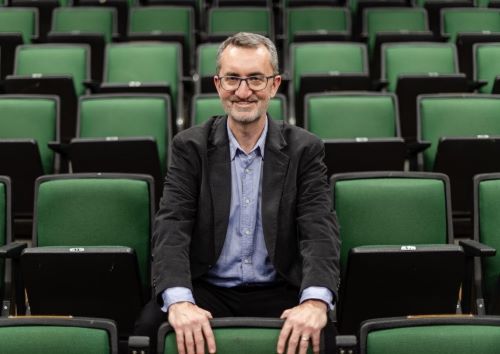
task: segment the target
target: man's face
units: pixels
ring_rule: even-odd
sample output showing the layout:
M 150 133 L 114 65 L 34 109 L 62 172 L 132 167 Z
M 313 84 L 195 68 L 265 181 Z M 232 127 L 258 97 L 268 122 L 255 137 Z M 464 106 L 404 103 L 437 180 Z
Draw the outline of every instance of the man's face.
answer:
M 231 76 L 246 78 L 252 76 L 261 76 L 268 77 L 273 75 L 270 54 L 266 47 L 262 45 L 256 48 L 248 48 L 238 47 L 230 45 L 222 52 L 220 59 L 220 72 L 214 78 L 215 85 L 222 102 L 225 111 L 231 119 L 238 123 L 248 124 L 264 118 L 268 107 L 269 101 L 276 93 L 282 79 L 279 75 L 268 80 L 266 88 L 259 91 L 255 91 L 249 88 L 247 82 L 242 81 L 236 90 L 228 91 L 221 86 L 220 77 Z

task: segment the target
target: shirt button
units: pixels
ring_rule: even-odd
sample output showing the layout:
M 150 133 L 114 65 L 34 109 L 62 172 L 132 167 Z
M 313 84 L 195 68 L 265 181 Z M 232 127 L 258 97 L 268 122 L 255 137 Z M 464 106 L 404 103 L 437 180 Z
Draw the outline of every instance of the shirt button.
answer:
M 247 173 L 247 174 L 251 172 L 251 169 L 247 168 L 245 169 L 245 173 Z
M 244 262 L 246 264 L 250 264 L 250 259 L 245 259 Z
M 246 234 L 244 235 L 250 235 L 250 230 L 246 229 L 245 229 L 244 233 Z
M 250 201 L 247 197 L 245 200 L 246 205 L 247 203 L 248 205 Z

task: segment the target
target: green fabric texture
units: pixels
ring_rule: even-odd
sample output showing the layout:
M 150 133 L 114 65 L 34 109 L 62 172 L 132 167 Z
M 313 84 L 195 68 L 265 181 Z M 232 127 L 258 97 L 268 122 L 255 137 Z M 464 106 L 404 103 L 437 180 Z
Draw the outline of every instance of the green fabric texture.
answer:
M 281 328 L 238 328 L 213 328 L 217 350 L 217 354 L 233 354 L 237 352 L 239 354 L 272 354 L 276 353 L 276 348 Z M 165 343 L 164 354 L 178 354 L 176 343 L 175 333 L 171 332 L 166 336 Z M 311 347 L 306 353 L 312 354 Z
M 114 178 L 70 178 L 47 181 L 39 186 L 37 199 L 35 203 L 37 216 L 36 229 L 37 245 L 41 247 L 46 246 L 123 246 L 133 248 L 137 255 L 143 286 L 149 285 L 150 223 L 150 203 L 148 186 L 146 181 Z
M 449 41 L 455 44 L 457 33 L 466 33 L 487 31 L 494 32 L 500 32 L 500 11 L 497 9 L 473 8 L 463 8 L 459 9 L 442 9 L 443 33 L 450 35 Z
M 479 216 L 478 220 L 479 224 L 479 241 L 496 249 L 500 249 L 500 239 L 498 236 L 498 230 L 500 230 L 500 180 L 484 180 L 479 185 Z M 500 255 L 490 257 L 484 257 L 483 261 L 483 284 L 487 298 L 486 299 L 487 303 L 495 288 L 500 276 Z
M 345 96 L 335 96 L 313 96 L 307 102 L 308 130 L 312 132 L 322 139 L 349 138 L 365 137 L 373 138 L 396 137 L 396 115 L 395 106 L 392 97 L 388 96 L 365 96 L 361 95 Z
M 201 77 L 206 76 L 211 76 L 216 74 L 216 63 L 217 51 L 220 44 L 203 44 L 198 47 L 198 73 Z
M 176 106 L 179 87 L 180 76 L 180 50 L 179 45 L 168 43 L 136 42 L 134 43 L 108 45 L 106 51 L 106 63 L 105 82 L 114 83 L 128 83 L 132 81 L 138 81 L 144 83 L 162 83 L 169 84 L 172 96 L 172 104 Z
M 47 142 L 56 140 L 57 106 L 56 101 L 51 99 L 35 98 L 0 98 L 0 138 L 5 139 L 34 139 L 37 143 L 41 158 L 43 168 L 45 173 L 53 173 L 54 152 L 47 146 Z
M 87 49 L 81 46 L 63 45 L 42 45 L 24 46 L 19 48 L 16 57 L 16 62 L 15 75 L 30 75 L 34 74 L 53 75 L 71 75 L 73 79 L 76 93 L 78 95 L 82 95 L 85 90 L 83 82 L 88 76 L 88 57 Z
M 51 31 L 59 33 L 77 32 L 86 33 L 98 33 L 104 35 L 106 42 L 111 42 L 112 37 L 114 30 L 114 24 L 113 9 L 108 7 L 61 7 L 55 9 L 53 13 L 52 27 Z
M 233 8 L 227 7 L 222 7 L 218 8 L 212 8 L 208 14 L 208 34 L 230 34 L 238 32 L 249 32 L 258 33 L 264 35 L 269 35 L 271 32 L 271 14 L 268 8 L 253 8 L 237 7 Z
M 487 81 L 487 84 L 479 89 L 479 92 L 484 93 L 491 93 L 496 76 L 500 74 L 500 60 L 497 59 L 500 57 L 500 44 L 496 43 L 490 43 L 486 44 L 481 44 L 476 47 L 475 55 L 476 63 L 476 79 L 482 81 Z
M 0 327 L 0 352 L 3 354 L 69 354 L 107 354 L 111 352 L 108 334 L 105 330 L 100 329 L 56 326 L 32 326 L 28 325 L 22 326 Z
M 348 15 L 344 9 L 340 8 L 321 6 L 313 6 L 315 7 L 303 8 L 291 8 L 287 10 L 288 22 L 288 38 L 289 42 L 293 42 L 295 32 L 301 32 L 323 33 L 328 32 L 342 32 L 348 30 Z
M 403 328 L 398 328 L 374 331 L 368 334 L 366 354 L 473 354 L 497 354 L 500 347 L 500 327 L 496 326 L 478 325 L 433 325 L 431 326 L 423 326 Z
M 193 30 L 193 18 L 192 9 L 188 7 L 160 6 L 149 6 L 145 7 L 135 7 L 130 9 L 129 28 L 129 33 L 148 33 L 152 32 L 159 33 L 183 33 L 188 48 L 193 48 L 194 43 L 191 42 L 192 38 L 191 33 Z
M 393 44 L 382 47 L 385 48 L 384 64 L 385 66 L 385 77 L 388 81 L 388 91 L 393 93 L 396 89 L 397 81 L 399 75 L 410 74 L 426 74 L 430 73 L 447 74 L 457 73 L 457 67 L 455 55 L 455 45 L 448 43 L 409 43 L 407 44 Z
M 194 108 L 195 112 L 194 123 L 195 125 L 204 123 L 206 121 L 211 117 L 217 115 L 224 115 L 225 113 L 223 108 L 219 97 L 213 96 L 215 97 L 208 97 L 198 98 L 195 102 L 195 106 Z M 279 120 L 283 120 L 285 119 L 282 108 L 282 103 L 281 99 L 274 97 L 269 102 L 268 112 L 273 119 Z
M 324 73 L 326 74 L 334 72 L 341 73 L 366 73 L 367 69 L 365 66 L 365 54 L 363 50 L 364 45 L 357 43 L 304 43 L 293 45 L 291 53 L 293 65 L 292 69 L 295 93 L 298 94 L 300 87 L 300 76 L 306 74 L 317 74 Z
M 36 13 L 35 9 L 27 8 L 22 8 L 2 7 L 0 10 L 0 32 L 20 32 L 23 38 L 23 42 L 26 44 L 31 43 L 31 38 L 35 35 L 36 31 L 35 18 L 36 20 Z
M 408 31 L 415 32 L 428 30 L 427 21 L 427 14 L 425 10 L 421 8 L 391 8 L 387 9 L 379 8 L 369 8 L 364 12 L 365 30 L 368 36 L 368 45 L 370 53 L 373 53 L 375 42 L 376 34 L 384 32 L 395 32 Z
M 423 153 L 424 161 L 424 169 L 429 171 L 433 169 L 438 144 L 440 137 L 448 137 L 467 136 L 471 137 L 479 135 L 500 135 L 500 99 L 487 98 L 483 97 L 439 97 L 433 98 L 429 97 L 421 100 L 419 104 L 420 113 L 421 135 L 421 139 L 431 142 L 432 145 Z
M 166 172 L 168 137 L 168 118 L 170 110 L 165 99 L 158 97 L 118 97 L 96 98 L 91 98 L 80 101 L 80 137 L 85 138 L 108 137 L 112 136 L 121 137 L 139 137 L 150 136 L 154 138 L 156 142 L 162 170 L 162 172 Z
M 349 250 L 354 247 L 370 245 L 431 244 L 447 244 L 447 235 L 445 189 L 444 183 L 440 180 L 419 178 L 367 178 L 339 181 L 335 185 L 335 209 L 337 213 L 340 227 L 340 236 L 342 240 L 341 253 L 341 265 L 345 267 Z

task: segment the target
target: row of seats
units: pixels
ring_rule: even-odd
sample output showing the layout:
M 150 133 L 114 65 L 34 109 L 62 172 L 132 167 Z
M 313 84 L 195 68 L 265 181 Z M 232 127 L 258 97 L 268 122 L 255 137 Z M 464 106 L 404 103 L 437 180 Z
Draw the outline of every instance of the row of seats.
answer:
M 462 240 L 458 246 L 454 241 L 451 213 L 449 180 L 444 174 L 391 172 L 337 174 L 332 177 L 333 208 L 339 217 L 341 241 L 341 282 L 337 310 L 338 326 L 341 334 L 355 335 L 362 322 L 369 319 L 404 315 L 455 314 L 457 310 L 465 313 L 496 314 L 500 313 L 500 299 L 498 295 L 499 257 L 494 255 L 499 243 L 496 233 L 500 224 L 497 211 L 500 206 L 500 174 L 477 175 L 474 180 L 475 202 L 475 232 L 473 240 Z M 7 268 L 8 279 L 17 280 L 2 289 L 16 290 L 15 296 L 3 298 L 4 305 L 13 302 L 3 310 L 24 314 L 24 293 L 27 297 L 28 313 L 35 315 L 67 315 L 109 318 L 117 322 L 120 338 L 128 337 L 141 307 L 150 297 L 150 242 L 153 211 L 153 181 L 149 176 L 120 174 L 72 174 L 42 177 L 37 179 L 32 247 L 26 248 L 26 244 L 12 241 L 10 230 L 10 181 L 5 176 L 0 179 L 2 240 L 6 243 L 0 250 L 0 256 L 18 260 L 12 263 L 15 276 L 10 276 L 11 269 Z

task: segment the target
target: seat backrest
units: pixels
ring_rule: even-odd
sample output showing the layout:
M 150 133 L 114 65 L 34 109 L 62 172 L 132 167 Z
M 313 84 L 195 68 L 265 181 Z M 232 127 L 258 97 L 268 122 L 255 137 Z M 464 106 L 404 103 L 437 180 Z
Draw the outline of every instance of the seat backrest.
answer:
M 363 137 L 370 138 L 380 138 L 395 137 L 399 136 L 397 101 L 395 95 L 391 94 L 363 93 L 356 93 L 340 94 L 327 93 L 323 94 L 310 94 L 306 96 L 305 123 L 305 128 L 323 139 L 335 139 L 342 138 L 346 139 Z
M 135 250 L 138 260 L 141 278 L 144 287 L 149 288 L 150 239 L 152 222 L 154 191 L 152 177 L 144 175 L 116 174 L 79 174 L 42 176 L 37 180 L 35 188 L 35 197 L 33 231 L 33 245 L 38 247 L 49 246 L 122 246 L 129 247 Z
M 11 33 L 16 32 L 21 33 L 25 44 L 31 43 L 31 38 L 38 35 L 38 13 L 36 9 L 30 8 L 0 7 L 0 32 L 4 32 Z
M 496 249 L 500 249 L 500 237 L 498 237 L 498 232 L 500 225 L 500 219 L 497 214 L 500 209 L 500 175 L 497 173 L 476 175 L 474 179 L 474 236 L 476 240 L 480 242 Z M 482 274 L 482 285 L 484 290 L 487 312 L 489 307 L 489 303 L 494 295 L 498 298 L 498 276 L 500 272 L 500 255 L 497 253 L 494 257 L 483 257 L 481 266 Z
M 175 106 L 179 93 L 179 88 L 182 75 L 182 66 L 181 49 L 179 43 L 135 42 L 130 43 L 116 44 L 108 44 L 106 48 L 104 72 L 103 82 L 110 83 L 118 83 L 127 84 L 132 81 L 144 83 L 167 83 L 170 87 L 172 98 L 172 102 Z
M 290 43 L 294 41 L 294 36 L 296 32 L 308 32 L 312 33 L 333 32 L 350 32 L 350 15 L 347 9 L 345 8 L 326 6 L 311 6 L 309 7 L 304 7 L 288 8 L 286 11 L 286 19 L 288 35 L 288 42 Z
M 34 139 L 37 143 L 40 154 L 42 165 L 45 173 L 53 173 L 54 169 L 54 152 L 46 145 L 51 141 L 57 141 L 59 138 L 58 130 L 59 110 L 59 101 L 56 97 L 46 96 L 31 96 L 9 95 L 2 95 L 0 98 L 0 139 Z
M 400 31 L 411 32 L 426 31 L 429 29 L 426 9 L 420 8 L 410 8 L 402 7 L 400 8 L 367 8 L 363 14 L 363 33 L 368 37 L 368 41 L 370 53 L 372 53 L 375 45 L 376 34 L 386 32 L 402 32 Z
M 201 124 L 206 121 L 211 117 L 217 115 L 224 115 L 225 113 L 221 104 L 221 100 L 217 94 L 200 94 L 194 96 L 192 100 L 191 112 L 192 114 L 191 124 L 196 125 Z M 286 98 L 282 95 L 275 95 L 269 102 L 268 112 L 273 119 L 282 120 L 286 120 L 285 112 Z
M 39 44 L 35 45 L 24 45 L 18 47 L 16 53 L 14 75 L 26 75 L 30 76 L 38 74 L 47 75 L 69 75 L 73 78 L 76 94 L 81 96 L 85 91 L 83 82 L 90 77 L 90 70 L 89 47 L 84 45 L 54 44 Z
M 496 76 L 500 75 L 500 62 L 498 59 L 500 55 L 500 43 L 478 43 L 474 45 L 474 79 L 480 81 L 487 81 L 486 85 L 479 88 L 479 92 L 484 93 L 491 93 Z
M 428 95 L 420 96 L 417 100 L 419 137 L 423 140 L 431 142 L 431 146 L 423 152 L 423 168 L 428 171 L 433 169 L 438 144 L 441 137 L 474 137 L 480 135 L 500 135 L 500 96 L 494 95 L 449 95 Z
M 0 352 L 12 354 L 61 354 L 70 352 L 74 354 L 118 354 L 118 348 L 117 327 L 113 321 L 95 318 L 47 317 L 14 317 L 12 318 L 0 318 Z
M 444 174 L 409 173 L 397 172 L 368 172 L 334 175 L 331 180 L 334 208 L 338 217 L 342 242 L 341 253 L 341 265 L 345 267 L 349 250 L 354 247 L 368 245 L 404 245 L 427 244 L 446 244 L 452 240 L 451 212 L 451 204 L 449 192 L 449 180 Z
M 450 42 L 455 43 L 457 34 L 462 33 L 479 33 L 484 31 L 495 32 L 500 32 L 500 9 L 482 8 L 477 8 L 471 7 L 469 8 L 446 8 L 441 11 L 441 30 L 442 34 L 449 35 Z
M 12 241 L 11 230 L 11 214 L 11 186 L 10 179 L 5 176 L 0 176 L 0 246 L 4 245 Z M 0 299 L 3 299 L 4 292 L 5 290 L 4 286 L 5 268 L 4 260 L 0 260 Z
M 294 43 L 290 47 L 291 72 L 295 93 L 298 94 L 300 87 L 300 76 L 306 74 L 323 74 L 327 75 L 332 72 L 339 73 L 368 73 L 368 62 L 366 50 L 366 45 L 360 43 L 338 42 L 318 42 L 316 43 Z
M 217 51 L 220 44 L 208 43 L 198 45 L 197 50 L 197 61 L 196 70 L 200 77 L 212 76 L 216 74 L 216 61 Z
M 114 8 L 106 7 L 97 7 L 78 6 L 74 7 L 61 7 L 54 9 L 52 23 L 51 31 L 58 33 L 67 33 L 71 32 L 92 33 L 103 34 L 106 42 L 111 42 L 113 34 L 116 34 L 116 11 Z
M 170 100 L 168 96 L 154 95 L 131 95 L 117 94 L 115 95 L 94 95 L 81 97 L 79 105 L 77 136 L 84 138 L 111 137 L 139 137 L 152 136 L 156 141 L 162 172 L 166 171 L 168 147 L 172 132 L 170 125 Z
M 382 67 L 381 69 L 382 77 L 388 81 L 388 91 L 393 92 L 396 90 L 397 82 L 399 76 L 412 74 L 419 75 L 428 75 L 429 73 L 446 74 L 453 74 L 458 72 L 458 63 L 455 45 L 451 43 L 436 43 L 430 42 L 428 43 L 394 43 L 382 45 Z
M 391 318 L 370 320 L 362 324 L 360 334 L 360 354 L 367 354 L 425 354 L 431 353 L 450 354 L 493 354 L 497 352 L 500 345 L 500 318 L 491 316 L 471 317 L 463 316 L 439 316 L 432 318 Z
M 208 34 L 230 35 L 239 32 L 251 32 L 261 34 L 273 38 L 272 12 L 266 7 L 214 7 L 209 9 L 207 14 L 208 18 L 207 30 Z

